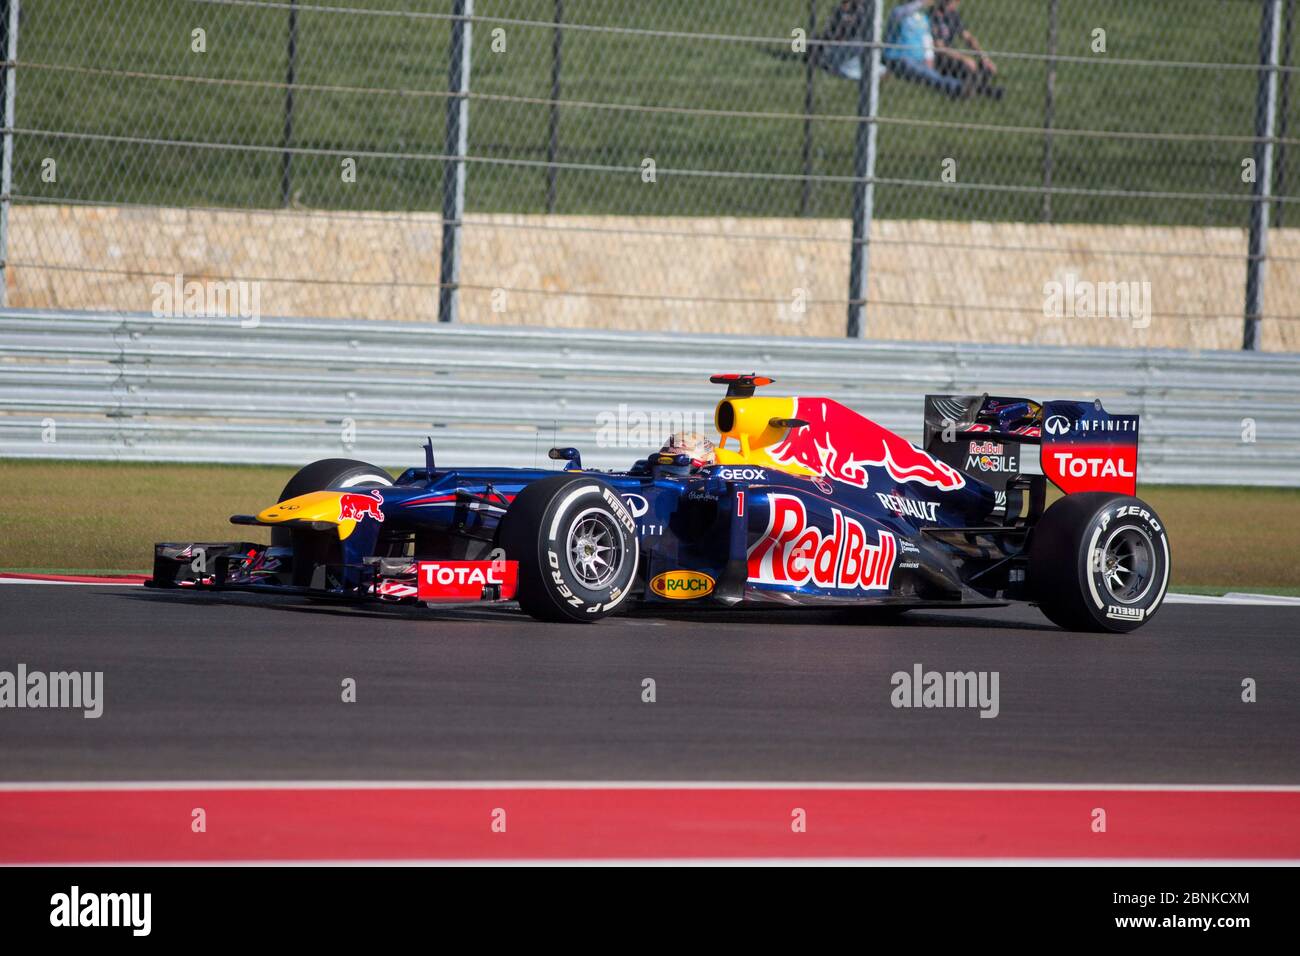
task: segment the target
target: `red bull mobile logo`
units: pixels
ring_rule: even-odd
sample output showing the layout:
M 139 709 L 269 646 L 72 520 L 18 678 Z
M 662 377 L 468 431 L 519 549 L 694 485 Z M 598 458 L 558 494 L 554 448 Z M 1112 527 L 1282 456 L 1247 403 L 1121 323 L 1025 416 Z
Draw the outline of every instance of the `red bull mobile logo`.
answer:
M 948 491 L 964 488 L 965 478 L 959 470 L 937 459 L 881 426 L 831 399 L 795 399 L 795 417 L 809 423 L 805 426 L 792 429 L 784 440 L 771 450 L 772 458 L 778 462 L 797 464 L 826 477 L 860 488 L 868 487 L 868 466 L 883 466 L 896 482 L 915 482 Z
M 869 544 L 866 531 L 860 523 L 837 509 L 833 510 L 834 530 L 825 536 L 819 528 L 808 525 L 804 503 L 795 496 L 772 494 L 770 498 L 770 519 L 765 533 L 748 552 L 748 578 L 751 582 L 800 586 L 811 583 L 829 589 L 888 590 L 897 555 L 897 541 L 892 533 L 880 530 L 877 544 Z
M 345 493 L 340 496 L 340 506 L 339 521 L 347 520 L 360 521 L 368 516 L 379 522 L 384 522 L 384 515 L 381 506 L 383 502 L 383 497 L 379 492 L 365 494 L 355 493 Z

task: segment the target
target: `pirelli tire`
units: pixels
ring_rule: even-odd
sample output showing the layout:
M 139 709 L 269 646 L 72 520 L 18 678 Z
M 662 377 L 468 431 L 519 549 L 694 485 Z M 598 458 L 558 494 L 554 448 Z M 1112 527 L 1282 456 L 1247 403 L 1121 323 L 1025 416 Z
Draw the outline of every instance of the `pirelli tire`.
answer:
M 1100 492 L 1070 494 L 1050 505 L 1032 532 L 1028 568 L 1028 584 L 1031 595 L 1049 619 L 1069 631 L 1128 633 L 1150 620 L 1159 609 L 1166 594 L 1171 567 L 1170 550 L 1166 529 L 1153 508 L 1136 497 Z
M 301 495 L 330 488 L 348 488 L 359 487 L 370 488 L 391 486 L 394 480 L 388 472 L 372 464 L 357 460 L 332 458 L 315 461 L 299 469 L 285 485 L 277 501 L 282 502 Z M 271 533 L 272 546 L 288 547 L 292 541 L 292 533 L 288 528 L 274 527 Z
M 543 621 L 590 623 L 626 608 L 637 573 L 639 557 L 635 520 L 614 488 L 597 478 L 579 474 L 550 477 L 531 483 L 516 496 L 500 525 L 499 542 L 509 560 L 518 561 L 517 597 L 523 611 Z

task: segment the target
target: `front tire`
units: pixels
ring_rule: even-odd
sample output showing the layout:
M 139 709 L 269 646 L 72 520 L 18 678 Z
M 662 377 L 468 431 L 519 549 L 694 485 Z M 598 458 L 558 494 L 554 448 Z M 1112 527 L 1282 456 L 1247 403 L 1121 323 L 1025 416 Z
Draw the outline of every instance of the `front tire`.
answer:
M 589 623 L 604 617 L 624 606 L 637 574 L 639 551 L 634 519 L 615 490 L 600 479 L 579 474 L 553 476 L 531 483 L 516 497 L 501 522 L 499 540 L 508 560 L 519 562 L 517 596 L 522 609 L 538 620 Z
M 1166 593 L 1171 566 L 1169 542 L 1163 524 L 1150 506 L 1136 497 L 1100 492 L 1070 494 L 1050 506 L 1032 532 L 1028 570 L 1029 591 L 1046 616 L 1065 630 L 1120 633 L 1133 631 L 1157 613 Z
M 366 462 L 348 459 L 334 458 L 315 461 L 301 468 L 285 485 L 277 502 L 282 502 L 301 495 L 330 488 L 377 487 L 387 487 L 393 485 L 393 479 L 385 470 Z M 286 547 L 292 543 L 292 532 L 287 528 L 273 526 L 271 534 L 271 546 Z

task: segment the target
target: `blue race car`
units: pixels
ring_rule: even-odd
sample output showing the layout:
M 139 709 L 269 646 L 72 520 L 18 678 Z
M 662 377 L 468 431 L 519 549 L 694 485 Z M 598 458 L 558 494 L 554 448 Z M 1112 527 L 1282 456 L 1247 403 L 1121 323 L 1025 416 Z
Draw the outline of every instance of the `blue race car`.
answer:
M 551 449 L 565 469 L 439 469 L 428 442 L 424 467 L 408 469 L 395 480 L 381 468 L 349 459 L 327 459 L 305 466 L 288 482 L 277 504 L 231 522 L 271 528 L 271 542 L 165 543 L 156 545 L 151 587 L 260 591 L 340 600 L 435 604 L 516 600 L 525 612 L 544 621 L 592 622 L 634 604 L 816 606 L 861 605 L 898 610 L 1034 602 L 1056 623 L 1070 630 L 1129 632 L 1151 617 L 1162 603 L 1171 570 L 1168 536 L 1154 509 L 1135 497 L 1139 418 L 1106 413 L 1100 403 L 957 395 L 926 396 L 924 449 L 829 398 L 757 395 L 772 379 L 731 373 L 710 379 L 728 390 L 714 412 L 719 439 L 707 460 L 664 451 L 617 473 L 584 470 L 576 448 Z M 1041 473 L 1026 473 L 1020 455 L 1022 445 L 1039 444 Z M 1048 480 L 1066 494 L 1045 508 Z

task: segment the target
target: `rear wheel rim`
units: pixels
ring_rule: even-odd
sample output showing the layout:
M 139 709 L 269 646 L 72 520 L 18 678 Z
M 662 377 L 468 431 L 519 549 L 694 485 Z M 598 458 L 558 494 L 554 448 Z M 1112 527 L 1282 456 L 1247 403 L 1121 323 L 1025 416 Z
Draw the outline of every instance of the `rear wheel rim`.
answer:
M 1111 531 L 1097 551 L 1097 570 L 1110 598 L 1119 604 L 1130 605 L 1139 603 L 1148 593 L 1155 578 L 1155 548 L 1150 536 L 1143 529 L 1132 526 L 1122 526 Z
M 609 587 L 617 578 L 622 567 L 624 556 L 614 518 L 602 509 L 590 508 L 578 514 L 570 524 L 567 539 L 566 551 L 570 572 L 583 587 L 593 591 L 600 591 Z

